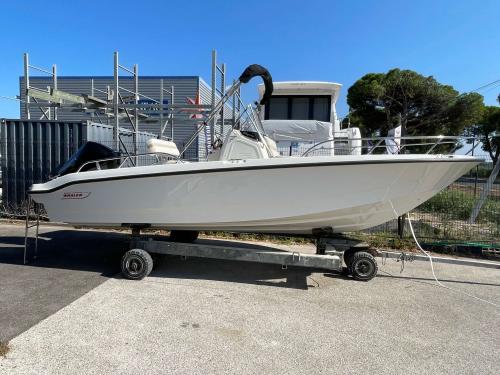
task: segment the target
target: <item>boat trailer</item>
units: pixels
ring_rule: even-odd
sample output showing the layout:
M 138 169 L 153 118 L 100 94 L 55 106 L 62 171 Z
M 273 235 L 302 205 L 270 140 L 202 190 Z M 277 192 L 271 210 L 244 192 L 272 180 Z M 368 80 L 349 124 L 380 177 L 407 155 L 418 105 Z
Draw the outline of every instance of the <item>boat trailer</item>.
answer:
M 260 246 L 232 241 L 212 240 L 201 239 L 191 243 L 176 242 L 165 239 L 160 240 L 151 238 L 144 238 L 133 236 L 130 245 L 130 250 L 124 254 L 121 263 L 122 274 L 129 279 L 141 279 L 149 275 L 153 267 L 153 254 L 180 256 L 183 258 L 194 257 L 263 263 L 280 265 L 284 270 L 291 266 L 303 267 L 348 273 L 358 280 L 368 281 L 375 277 L 378 268 L 377 263 L 368 245 L 359 241 L 342 238 L 322 238 L 317 240 L 317 250 L 315 254 L 283 250 L 269 246 Z
M 303 267 L 339 272 L 351 275 L 354 279 L 367 281 L 376 276 L 378 268 L 375 258 L 376 252 L 365 243 L 345 237 L 326 238 L 326 237 L 317 238 L 315 254 L 283 250 L 275 247 L 258 245 L 234 241 L 201 239 L 185 242 L 164 236 L 160 238 L 140 233 L 142 228 L 133 227 L 129 249 L 123 256 L 121 260 L 121 268 L 123 276 L 128 279 L 139 280 L 148 276 L 154 267 L 154 255 L 164 255 L 179 256 L 185 259 L 192 257 L 274 264 L 280 265 L 282 269 L 286 269 L 290 266 Z M 28 263 L 28 251 L 32 242 L 35 247 L 31 259 L 36 259 L 38 255 L 40 226 L 39 210 L 34 206 L 34 216 L 27 215 L 25 223 L 24 264 Z M 30 231 L 34 231 L 34 235 L 30 236 Z M 28 209 L 32 208 L 31 200 Z
M 321 236 L 316 239 L 316 254 L 284 250 L 269 246 L 264 246 L 234 241 L 201 239 L 191 242 L 172 241 L 168 237 L 154 238 L 140 233 L 140 229 L 133 227 L 129 250 L 124 254 L 121 260 L 121 268 L 123 276 L 128 279 L 139 280 L 148 276 L 154 267 L 153 256 L 158 255 L 180 256 L 184 259 L 194 257 L 273 264 L 279 265 L 285 270 L 289 266 L 302 267 L 339 272 L 361 281 L 369 281 L 376 276 L 378 269 L 376 257 L 381 257 L 383 262 L 389 257 L 401 262 L 403 271 L 405 262 L 420 261 L 429 261 L 428 257 L 411 253 L 383 251 L 371 247 L 365 242 L 340 235 L 334 236 Z M 30 230 L 34 230 L 34 249 L 33 260 L 38 256 L 39 218 L 39 211 L 35 209 L 35 214 L 34 218 L 27 215 L 25 223 L 24 264 L 28 263 L 27 253 L 30 246 Z M 433 262 L 437 263 L 456 264 L 478 267 L 500 269 L 500 263 L 468 259 L 460 259 L 440 257 L 432 257 Z
M 272 264 L 280 265 L 282 269 L 286 269 L 290 266 L 310 268 L 338 272 L 360 281 L 369 281 L 376 276 L 378 269 L 376 257 L 380 257 L 383 263 L 390 258 L 394 259 L 401 263 L 401 270 L 404 270 L 405 263 L 416 261 L 429 261 L 428 257 L 412 253 L 383 251 L 370 247 L 366 242 L 342 236 L 316 238 L 316 254 L 282 250 L 271 246 L 260 246 L 246 243 L 231 241 L 200 239 L 192 243 L 172 241 L 164 237 L 160 240 L 149 237 L 145 238 L 136 236 L 131 236 L 130 249 L 123 256 L 121 262 L 122 275 L 128 279 L 139 280 L 149 275 L 153 268 L 153 256 L 157 254 L 164 255 L 179 256 L 185 259 L 193 257 Z M 500 269 L 500 263 L 468 259 L 459 259 L 443 257 L 432 257 L 434 263 L 457 264 L 478 267 Z

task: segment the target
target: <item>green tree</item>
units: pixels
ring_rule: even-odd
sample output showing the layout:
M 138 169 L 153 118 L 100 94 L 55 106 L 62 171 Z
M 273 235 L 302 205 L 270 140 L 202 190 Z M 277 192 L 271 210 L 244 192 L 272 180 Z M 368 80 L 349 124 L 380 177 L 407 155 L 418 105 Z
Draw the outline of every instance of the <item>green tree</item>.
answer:
M 408 135 L 456 135 L 461 134 L 466 126 L 473 123 L 480 117 L 483 106 L 483 97 L 476 93 L 459 94 L 452 86 L 442 84 L 435 80 L 432 76 L 426 77 L 410 70 L 393 69 L 385 73 L 371 73 L 367 74 L 357 81 L 348 90 L 347 101 L 351 109 L 351 124 L 361 127 L 367 135 L 377 133 L 385 135 L 387 131 L 401 122 Z
M 483 109 L 481 118 L 476 124 L 466 130 L 466 135 L 478 137 L 482 144 L 482 149 L 489 153 L 495 165 L 500 156 L 500 107 L 494 106 L 487 106 Z

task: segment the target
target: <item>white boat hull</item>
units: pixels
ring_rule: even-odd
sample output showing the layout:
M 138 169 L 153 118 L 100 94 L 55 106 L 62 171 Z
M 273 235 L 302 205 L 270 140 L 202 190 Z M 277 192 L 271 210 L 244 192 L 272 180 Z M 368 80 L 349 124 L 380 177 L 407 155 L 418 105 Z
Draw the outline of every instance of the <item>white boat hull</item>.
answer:
M 310 234 L 314 228 L 330 228 L 335 232 L 357 231 L 381 224 L 408 212 L 439 192 L 483 160 L 476 158 L 460 156 L 418 155 L 367 155 L 359 157 L 339 157 L 279 158 L 274 159 L 175 164 L 85 172 L 66 175 L 46 183 L 34 185 L 30 193 L 35 201 L 43 204 L 51 220 L 86 226 L 119 227 L 126 225 L 146 225 L 174 230 L 194 230 Z

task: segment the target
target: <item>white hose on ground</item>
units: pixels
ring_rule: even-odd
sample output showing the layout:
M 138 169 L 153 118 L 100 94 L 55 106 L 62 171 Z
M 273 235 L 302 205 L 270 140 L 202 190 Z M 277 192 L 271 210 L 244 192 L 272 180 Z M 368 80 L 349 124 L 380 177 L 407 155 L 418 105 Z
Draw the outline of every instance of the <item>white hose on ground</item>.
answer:
M 410 213 L 408 213 L 407 216 L 408 221 L 410 230 L 414 240 L 419 250 L 423 252 L 429 259 L 433 276 L 438 285 L 444 288 L 457 293 L 463 294 L 467 296 L 489 304 L 497 308 L 500 308 L 500 305 L 490 301 L 481 298 L 463 291 L 449 287 L 445 285 L 439 281 L 435 274 L 432 257 L 428 252 L 423 249 L 417 239 L 413 228 L 412 223 L 410 216 Z

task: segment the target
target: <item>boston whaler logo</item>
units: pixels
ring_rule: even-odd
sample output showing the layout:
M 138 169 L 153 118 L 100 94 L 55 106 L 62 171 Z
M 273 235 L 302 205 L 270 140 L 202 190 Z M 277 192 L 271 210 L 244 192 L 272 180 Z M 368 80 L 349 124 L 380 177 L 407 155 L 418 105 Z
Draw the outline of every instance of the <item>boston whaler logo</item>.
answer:
M 91 193 L 89 192 L 65 192 L 63 195 L 62 199 L 84 199 L 88 197 Z

